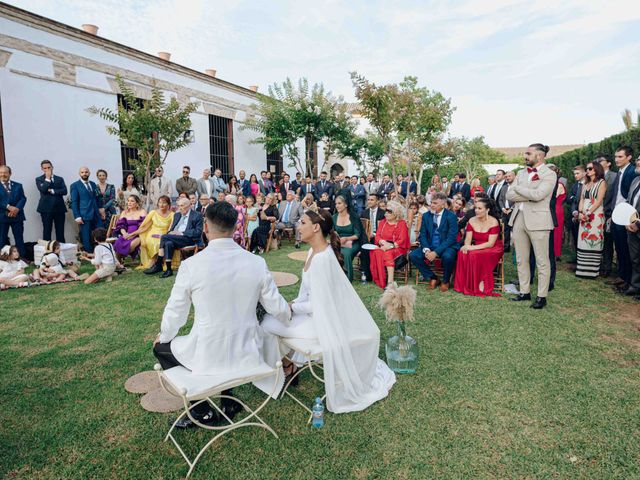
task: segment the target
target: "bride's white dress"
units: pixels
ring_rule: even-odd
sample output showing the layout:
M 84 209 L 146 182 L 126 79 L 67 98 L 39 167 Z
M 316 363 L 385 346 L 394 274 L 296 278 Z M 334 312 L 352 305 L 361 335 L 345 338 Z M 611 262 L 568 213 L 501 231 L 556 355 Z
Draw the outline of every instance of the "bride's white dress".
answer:
M 307 271 L 303 270 L 299 294 L 292 304 L 293 313 L 290 325 L 285 325 L 269 315 L 265 315 L 261 327 L 267 332 L 285 338 L 316 339 L 321 346 L 328 411 L 340 413 L 362 410 L 386 396 L 396 380 L 395 375 L 378 357 L 380 337 L 379 329 L 341 268 L 330 246 L 314 255 L 310 249 Z

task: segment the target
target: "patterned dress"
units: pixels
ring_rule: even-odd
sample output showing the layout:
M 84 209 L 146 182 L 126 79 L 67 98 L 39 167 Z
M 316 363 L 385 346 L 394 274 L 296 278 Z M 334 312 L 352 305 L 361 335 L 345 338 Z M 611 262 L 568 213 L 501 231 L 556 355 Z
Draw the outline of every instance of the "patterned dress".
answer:
M 605 217 L 602 203 L 595 211 L 591 213 L 586 221 L 580 221 L 579 228 L 577 248 L 577 261 L 576 276 L 584 278 L 595 278 L 599 275 L 600 265 L 602 257 L 604 242 L 604 237 Z M 582 194 L 583 198 L 583 211 L 591 207 L 596 200 L 597 195 L 600 185 L 605 180 L 599 180 L 595 185 L 590 188 L 583 188 Z

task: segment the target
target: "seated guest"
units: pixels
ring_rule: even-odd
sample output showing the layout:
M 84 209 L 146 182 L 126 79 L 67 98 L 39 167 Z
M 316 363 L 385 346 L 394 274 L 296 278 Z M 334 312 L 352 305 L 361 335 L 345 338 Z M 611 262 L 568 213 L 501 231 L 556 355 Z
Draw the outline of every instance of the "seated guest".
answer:
M 251 238 L 253 231 L 257 228 L 259 223 L 258 218 L 258 208 L 255 204 L 255 197 L 252 195 L 248 195 L 245 201 L 246 205 L 245 216 L 246 214 L 247 227 L 246 232 L 247 238 Z
M 458 197 L 452 200 L 452 211 L 456 216 L 459 220 L 465 216 L 466 201 L 462 197 Z
M 69 269 L 65 269 L 62 261 L 60 257 L 60 245 L 57 241 L 52 244 L 53 251 L 43 256 L 38 272 L 37 277 L 47 283 L 52 283 L 61 282 L 68 279 L 76 280 L 84 280 L 88 276 L 83 274 L 83 278 L 80 278 L 75 271 Z
M 329 213 L 333 214 L 334 212 L 334 204 L 333 202 L 330 198 L 328 193 L 326 192 L 325 192 L 321 194 L 320 199 L 317 203 L 319 209 L 327 210 Z
M 121 214 L 116 225 L 115 230 L 119 235 L 114 244 L 115 253 L 123 258 L 129 255 L 133 257 L 137 256 L 141 241 L 139 237 L 130 235 L 129 234 L 138 230 L 148 213 L 142 208 L 140 198 L 131 194 L 127 200 L 127 207 Z
M 178 196 L 178 199 L 183 198 L 190 200 L 189 194 L 186 192 L 180 192 Z
M 286 200 L 281 202 L 278 207 L 278 212 L 280 221 L 276 223 L 276 231 L 280 236 L 285 229 L 289 228 L 293 229 L 296 240 L 296 248 L 299 248 L 299 241 L 297 231 L 298 223 L 303 213 L 300 202 L 296 201 L 294 192 L 291 190 L 286 191 Z
M 237 205 L 237 196 L 230 194 L 225 196 L 225 201 L 231 204 L 237 212 L 237 217 L 236 226 L 232 239 L 237 243 L 244 248 L 245 246 L 244 225 L 245 223 L 245 214 L 244 207 Z
M 132 238 L 139 236 L 141 242 L 140 247 L 140 269 L 144 269 L 152 267 L 155 262 L 160 246 L 160 240 L 163 234 L 168 233 L 173 222 L 174 214 L 171 210 L 171 202 L 169 197 L 164 195 L 159 197 L 156 209 L 150 212 L 137 230 L 125 235 L 125 237 Z
M 385 213 L 385 219 L 379 223 L 374 243 L 380 248 L 370 251 L 370 267 L 373 280 L 377 285 L 383 288 L 394 282 L 395 264 L 395 258 L 406 255 L 410 247 L 407 223 L 403 220 L 404 214 L 404 209 L 398 202 L 392 201 L 388 201 Z
M 253 232 L 251 239 L 251 246 L 254 252 L 263 253 L 268 241 L 269 233 L 270 235 L 271 224 L 277 221 L 279 217 L 278 210 L 274 204 L 275 200 L 275 196 L 272 192 L 266 195 L 264 203 L 258 212 L 259 225 Z
M 379 196 L 375 193 L 371 193 L 367 199 L 367 204 L 368 208 L 363 211 L 360 217 L 369 221 L 368 232 L 365 232 L 365 236 L 368 237 L 366 243 L 374 243 L 378 225 L 385 217 L 385 211 L 379 207 Z M 362 249 L 360 253 L 361 265 L 361 270 L 363 273 L 362 281 L 372 281 L 372 277 L 370 267 L 370 251 Z
M 409 236 L 411 245 L 417 244 L 420 230 L 421 226 L 422 214 L 419 213 L 419 207 L 417 202 L 413 202 L 409 204 L 408 214 L 408 218 L 407 222 L 409 229 Z
M 424 215 L 429 209 L 427 205 L 427 200 L 425 196 L 423 195 L 419 195 L 415 198 L 418 204 L 418 211 L 420 215 Z
M 237 194 L 237 206 L 242 207 L 244 212 L 245 210 L 246 212 L 246 198 L 243 194 L 239 194 L 238 196 Z
M 432 198 L 431 211 L 423 215 L 419 238 L 420 248 L 411 252 L 410 259 L 425 280 L 429 281 L 429 288 L 434 289 L 439 285 L 442 292 L 449 290 L 451 274 L 455 265 L 456 256 L 459 245 L 457 241 L 458 229 L 458 223 L 454 214 L 449 210 L 445 209 L 447 198 L 443 192 L 436 192 Z M 443 275 L 441 280 L 433 272 L 432 267 L 436 259 L 441 259 Z
M 493 292 L 494 284 L 493 273 L 503 255 L 503 244 L 499 238 L 500 232 L 500 224 L 496 217 L 498 212 L 489 212 L 493 208 L 491 199 L 483 198 L 477 198 L 475 202 L 475 209 L 476 215 L 468 222 L 464 244 L 461 248 L 457 260 L 454 290 L 462 294 L 482 297 L 489 296 L 500 296 Z
M 116 268 L 118 265 L 113 246 L 106 242 L 107 236 L 107 231 L 103 228 L 98 228 L 92 232 L 93 239 L 95 244 L 94 253 L 90 259 L 87 255 L 80 257 L 84 260 L 88 260 L 94 265 L 96 269 L 83 283 L 90 284 L 96 283 L 102 279 L 110 282 L 115 275 Z
M 160 247 L 156 261 L 152 267 L 144 271 L 145 274 L 153 274 L 162 272 L 163 268 L 163 263 L 166 262 L 166 271 L 162 274 L 162 278 L 166 278 L 173 275 L 171 263 L 173 253 L 176 248 L 181 248 L 198 245 L 202 242 L 203 222 L 203 217 L 191 209 L 189 200 L 180 198 L 177 202 L 178 210 L 175 215 L 169 232 L 161 237 L 160 242 Z
M 29 265 L 21 260 L 19 252 L 16 246 L 4 245 L 0 251 L 0 285 L 25 287 L 29 285 L 30 278 L 25 272 L 25 268 Z
M 305 212 L 310 209 L 316 212 L 318 211 L 318 207 L 315 201 L 313 194 L 309 193 L 304 196 L 301 201 L 301 206 L 303 210 L 303 213 L 307 213 Z
M 217 194 L 217 200 L 218 202 L 222 202 L 225 201 L 226 195 L 224 191 L 219 191 Z
M 471 197 L 475 197 L 476 192 L 480 192 L 484 193 L 485 191 L 483 187 L 481 186 L 481 182 L 479 178 L 475 177 L 471 182 L 470 187 L 470 191 Z
M 200 195 L 199 201 L 195 208 L 196 210 L 197 211 L 203 215 L 207 206 L 211 203 L 210 201 L 210 197 L 205 193 L 204 193 Z
M 395 376 L 385 363 L 378 358 L 380 338 L 379 330 L 364 304 L 343 273 L 341 251 L 329 212 L 322 210 L 317 213 L 310 210 L 302 217 L 300 229 L 302 240 L 311 246 L 302 275 L 302 281 L 297 298 L 291 303 L 292 317 L 290 323 L 285 324 L 274 315 L 265 315 L 262 326 L 265 331 L 280 337 L 311 339 L 319 343 L 322 353 L 327 409 L 336 414 L 363 410 L 386 396 L 395 382 Z M 292 376 L 297 371 L 297 366 L 286 358 L 292 358 L 293 362 L 305 361 L 296 354 L 291 355 L 283 344 L 282 353 L 288 356 L 283 360 L 286 376 Z
M 290 309 L 285 299 L 280 295 L 264 260 L 240 248 L 232 239 L 237 219 L 236 211 L 225 201 L 209 206 L 206 212 L 206 231 L 208 246 L 197 255 L 182 262 L 162 317 L 160 333 L 153 343 L 153 352 L 164 370 L 182 365 L 196 375 L 223 375 L 227 378 L 238 378 L 260 366 L 270 352 L 279 361 L 278 341 L 274 336 L 263 331 L 256 318 L 256 306 L 259 302 L 269 315 L 287 324 L 290 320 Z M 200 423 L 213 426 L 220 420 L 211 405 L 206 401 L 192 407 L 192 416 Z M 233 399 L 223 398 L 220 407 L 226 418 L 232 419 L 241 408 Z M 180 329 L 187 323 L 192 305 L 194 310 L 193 326 L 187 335 L 178 336 Z M 185 415 L 176 425 L 177 428 L 187 428 L 196 425 Z M 273 386 L 274 378 L 269 378 L 264 383 Z M 231 390 L 223 390 L 222 395 L 231 395 Z M 274 362 L 269 365 L 276 368 Z
M 198 209 L 198 198 L 196 194 L 194 193 L 193 193 L 189 195 L 190 207 L 192 209 L 197 211 Z
M 344 259 L 344 263 L 348 280 L 353 281 L 353 260 L 360 250 L 361 245 L 367 241 L 364 231 L 362 227 L 362 223 L 356 213 L 349 189 L 343 189 L 336 197 L 335 204 L 336 212 L 333 216 L 333 223 L 340 240 L 341 252 Z

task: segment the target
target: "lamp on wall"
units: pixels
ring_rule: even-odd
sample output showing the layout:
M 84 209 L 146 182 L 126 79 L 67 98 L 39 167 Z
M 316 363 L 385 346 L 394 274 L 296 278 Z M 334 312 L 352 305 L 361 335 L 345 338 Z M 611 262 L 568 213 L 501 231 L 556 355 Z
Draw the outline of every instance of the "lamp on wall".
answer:
M 183 137 L 185 141 L 186 141 L 189 143 L 194 143 L 195 141 L 195 134 L 193 130 L 186 130 L 184 133 Z

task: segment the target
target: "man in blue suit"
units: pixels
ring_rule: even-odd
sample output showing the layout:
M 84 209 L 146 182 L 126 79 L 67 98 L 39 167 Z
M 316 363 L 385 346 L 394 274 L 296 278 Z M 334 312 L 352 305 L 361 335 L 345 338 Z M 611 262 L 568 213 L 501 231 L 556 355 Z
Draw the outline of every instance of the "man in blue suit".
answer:
M 400 183 L 400 193 L 405 199 L 409 193 L 417 194 L 417 183 L 413 176 L 407 175 Z
M 316 200 L 319 200 L 323 193 L 327 193 L 330 199 L 332 199 L 334 194 L 334 184 L 327 179 L 327 172 L 323 171 L 320 175 L 320 179 L 316 185 Z
M 617 149 L 615 153 L 615 162 L 618 168 L 618 175 L 612 191 L 612 202 L 614 207 L 621 203 L 628 201 L 630 186 L 637 174 L 632 163 L 633 155 L 632 147 L 624 146 Z M 617 225 L 613 223 L 611 225 L 617 258 L 618 268 L 618 278 L 614 282 L 622 291 L 627 290 L 631 281 L 631 261 L 627 239 L 627 231 L 624 226 Z
M 312 194 L 316 200 L 316 187 L 313 183 L 310 175 L 306 175 L 305 180 L 300 187 L 300 197 L 301 201 L 307 194 Z
M 154 274 L 163 271 L 163 263 L 166 263 L 166 270 L 161 277 L 166 278 L 173 275 L 171 262 L 175 249 L 198 245 L 202 245 L 203 221 L 203 216 L 190 208 L 190 200 L 183 198 L 177 200 L 178 211 L 174 216 L 172 224 L 168 233 L 161 236 L 160 241 L 160 247 L 156 262 L 153 266 L 148 269 L 144 270 L 144 274 Z
M 49 241 L 52 239 L 52 229 L 55 224 L 56 240 L 65 244 L 64 227 L 67 209 L 65 205 L 64 196 L 68 193 L 64 178 L 53 175 L 53 164 L 48 160 L 41 161 L 41 168 L 43 175 L 35 178 L 36 186 L 40 193 L 40 199 L 37 208 L 37 212 L 40 213 L 43 225 L 43 232 L 42 239 Z
M 463 173 L 458 174 L 459 179 L 458 188 L 458 193 L 460 193 L 467 203 L 471 198 L 471 191 L 469 183 L 467 183 L 466 179 L 466 175 L 467 174 Z
M 429 281 L 429 288 L 434 289 L 439 285 L 442 292 L 447 291 L 449 287 L 451 274 L 454 268 L 459 245 L 457 241 L 458 223 L 455 214 L 445 208 L 447 203 L 447 196 L 439 191 L 432 196 L 431 210 L 423 215 L 419 238 L 420 248 L 411 252 L 410 259 L 425 279 Z M 437 278 L 430 266 L 438 257 L 442 261 L 443 275 L 442 281 Z
M 358 217 L 360 216 L 365 207 L 366 192 L 364 186 L 358 183 L 358 177 L 355 175 L 350 178 L 350 182 L 349 189 L 351 193 L 352 198 L 353 206 Z
M 89 180 L 90 172 L 87 167 L 81 167 L 79 171 L 80 179 L 70 185 L 71 205 L 74 218 L 79 227 L 81 239 L 85 252 L 92 253 L 94 249 L 91 239 L 91 234 L 93 230 L 101 226 L 101 222 L 98 209 L 102 206 L 99 202 L 95 183 Z
M 243 169 L 239 171 L 238 186 L 242 191 L 243 196 L 246 197 L 250 195 L 251 193 L 250 183 L 248 179 L 246 179 L 246 173 Z
M 21 257 L 24 258 L 26 254 L 24 245 L 23 236 L 25 216 L 24 215 L 24 208 L 27 199 L 21 184 L 10 180 L 12 172 L 10 166 L 0 166 L 0 249 L 9 243 L 9 229 L 11 229 L 14 237 L 15 244 Z

